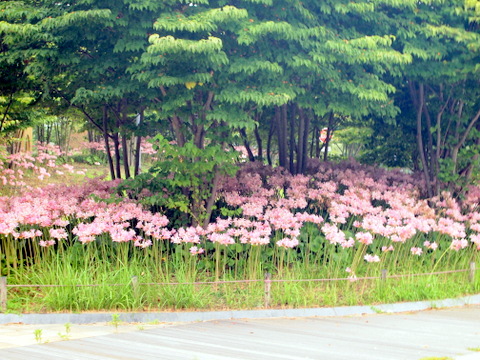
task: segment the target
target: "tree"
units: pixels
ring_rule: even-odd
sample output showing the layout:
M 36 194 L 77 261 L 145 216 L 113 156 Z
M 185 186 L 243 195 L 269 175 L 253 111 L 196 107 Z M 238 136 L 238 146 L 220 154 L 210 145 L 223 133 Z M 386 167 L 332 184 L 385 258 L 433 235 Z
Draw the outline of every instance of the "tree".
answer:
M 478 35 L 467 21 L 469 13 L 461 9 L 463 3 L 459 1 L 446 3 L 440 0 L 427 3 L 420 3 L 414 8 L 396 15 L 397 20 L 395 33 L 397 40 L 396 44 L 403 52 L 411 54 L 415 60 L 403 70 L 402 76 L 397 78 L 395 84 L 398 90 L 397 100 L 403 115 L 398 117 L 399 121 L 412 123 L 415 129 L 419 167 L 423 172 L 427 187 L 428 198 L 438 194 L 444 183 L 460 191 L 470 177 L 477 161 L 478 145 L 478 120 L 480 116 L 479 89 L 479 80 L 476 70 L 476 54 L 469 49 L 469 44 L 478 40 Z
M 78 108 L 86 117 L 104 136 L 112 178 L 122 176 L 120 165 L 122 158 L 125 178 L 130 176 L 127 142 L 136 128 L 134 121 L 139 113 L 142 118 L 143 110 L 152 98 L 141 83 L 131 80 L 130 69 L 139 59 L 148 44 L 148 37 L 152 30 L 154 19 L 165 4 L 153 1 L 95 1 L 86 0 L 70 3 L 42 1 L 8 2 L 2 4 L 1 18 L 8 20 L 0 23 L 0 29 L 11 49 L 6 56 L 12 61 L 18 60 L 29 63 L 25 68 L 25 72 L 44 83 L 43 98 L 61 98 L 69 105 Z M 110 141 L 114 144 L 114 159 L 110 154 Z M 120 154 L 120 144 L 123 149 Z

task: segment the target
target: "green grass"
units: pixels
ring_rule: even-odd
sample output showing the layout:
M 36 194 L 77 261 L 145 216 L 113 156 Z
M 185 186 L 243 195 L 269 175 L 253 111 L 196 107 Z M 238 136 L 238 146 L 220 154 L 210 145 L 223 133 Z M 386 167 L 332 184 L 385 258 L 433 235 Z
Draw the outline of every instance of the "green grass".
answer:
M 235 274 L 235 270 L 225 270 L 220 279 L 228 283 L 214 284 L 190 284 L 195 281 L 215 281 L 215 274 L 209 270 L 199 269 L 195 257 L 188 258 L 184 261 L 164 260 L 157 264 L 151 258 L 136 256 L 124 261 L 113 258 L 100 259 L 102 255 L 83 248 L 80 252 L 64 251 L 27 267 L 21 267 L 8 277 L 8 284 L 62 285 L 58 287 L 10 287 L 8 291 L 8 312 L 51 312 L 62 311 L 75 312 L 99 310 L 120 311 L 252 309 L 265 307 L 265 286 L 262 272 L 255 268 L 255 276 L 249 276 L 248 269 Z M 353 283 L 347 280 L 331 281 L 309 281 L 295 282 L 296 279 L 314 279 L 345 278 L 348 274 L 336 264 L 334 269 L 314 263 L 307 264 L 299 262 L 282 267 L 282 272 L 273 272 L 268 306 L 275 308 L 293 308 L 362 305 L 374 306 L 383 303 L 427 300 L 432 301 L 463 296 L 480 292 L 480 271 L 476 275 L 475 281 L 469 281 L 467 272 L 437 275 L 407 276 L 398 278 L 357 280 Z M 358 276 L 380 276 L 380 266 L 359 268 Z M 428 272 L 427 268 L 410 263 L 412 273 Z M 261 281 L 244 283 L 240 282 L 229 283 L 229 280 L 257 279 Z M 132 286 L 132 276 L 138 278 L 138 289 Z M 451 270 L 439 264 L 435 270 Z M 181 283 L 165 285 L 154 283 Z
M 436 300 L 480 293 L 480 270 L 473 281 L 469 281 L 469 271 L 436 275 L 431 272 L 468 269 L 471 260 L 479 264 L 477 250 L 470 249 L 459 252 L 448 250 L 448 241 L 440 242 L 439 251 L 419 257 L 410 255 L 408 246 L 398 247 L 395 253 L 387 253 L 380 263 L 366 263 L 363 259 L 364 248 L 360 246 L 346 250 L 320 244 L 316 249 L 309 246 L 319 239 L 312 235 L 306 239 L 304 250 L 291 249 L 287 250 L 276 247 L 242 247 L 238 253 L 233 247 L 227 248 L 206 244 L 207 253 L 200 257 L 192 256 L 188 250 L 189 246 L 158 242 L 144 250 L 134 248 L 132 243 L 113 243 L 108 238 L 100 239 L 87 245 L 62 243 L 56 248 L 42 249 L 36 246 L 34 259 L 19 259 L 16 267 L 10 267 L 7 273 L 8 284 L 42 285 L 27 287 L 8 287 L 8 311 L 22 313 L 31 312 L 136 311 L 255 309 L 264 307 L 266 302 L 273 308 L 295 308 L 363 305 L 373 306 L 384 303 L 427 300 L 434 304 Z M 264 275 L 268 270 L 272 275 L 270 294 L 266 299 Z M 345 280 L 350 274 L 345 271 L 350 266 L 357 277 L 357 281 Z M 380 275 L 384 268 L 389 276 L 404 275 L 381 280 Z M 212 282 L 218 279 L 227 283 L 209 284 L 191 284 L 195 282 Z M 335 281 L 316 281 L 316 279 L 344 279 Z M 232 282 L 230 281 L 257 280 L 254 282 Z M 18 249 L 12 248 L 10 253 L 14 254 Z M 132 281 L 135 276 L 137 285 Z
M 480 352 L 480 347 L 475 347 L 477 348 L 468 348 L 469 351 Z

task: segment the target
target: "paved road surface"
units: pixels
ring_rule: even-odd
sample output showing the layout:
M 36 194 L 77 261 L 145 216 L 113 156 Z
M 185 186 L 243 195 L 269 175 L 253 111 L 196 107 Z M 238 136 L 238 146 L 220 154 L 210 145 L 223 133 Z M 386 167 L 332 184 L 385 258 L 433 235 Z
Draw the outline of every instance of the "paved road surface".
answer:
M 132 360 L 166 359 L 171 360 L 221 360 L 244 359 L 266 360 L 281 359 L 291 360 L 304 359 L 333 360 L 417 360 L 427 357 L 449 357 L 457 360 L 480 359 L 480 344 L 480 305 L 400 314 L 383 314 L 343 317 L 284 318 L 277 319 L 225 320 L 160 326 L 131 332 L 89 337 L 82 339 L 0 349 L 0 360 L 34 360 L 38 359 L 99 360 L 113 359 Z

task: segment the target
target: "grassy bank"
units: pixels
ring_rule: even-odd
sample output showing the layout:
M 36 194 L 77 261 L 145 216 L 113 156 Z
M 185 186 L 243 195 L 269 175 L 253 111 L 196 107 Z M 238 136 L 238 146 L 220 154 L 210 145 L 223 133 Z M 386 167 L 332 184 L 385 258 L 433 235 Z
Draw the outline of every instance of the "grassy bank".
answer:
M 354 276 L 346 271 L 356 253 L 340 258 L 336 252 L 318 257 L 311 256 L 301 259 L 302 255 L 291 249 L 272 253 L 272 257 L 259 260 L 251 249 L 237 254 L 237 259 L 243 257 L 245 261 L 228 266 L 231 255 L 216 248 L 222 254 L 218 260 L 214 248 L 201 256 L 192 256 L 187 248 L 178 247 L 168 252 L 157 250 L 154 245 L 140 253 L 126 244 L 121 244 L 114 249 L 104 247 L 97 243 L 86 246 L 74 246 L 58 250 L 49 247 L 36 262 L 27 266 L 20 266 L 8 276 L 8 284 L 63 285 L 59 287 L 10 287 L 8 291 L 8 312 L 47 312 L 70 311 L 74 312 L 107 310 L 114 311 L 224 310 L 264 308 L 266 299 L 270 308 L 322 307 L 352 305 L 371 305 L 405 301 L 434 300 L 457 297 L 480 292 L 480 275 L 478 270 L 472 282 L 469 271 L 440 274 L 432 274 L 438 272 L 469 269 L 470 262 L 477 260 L 477 254 L 450 253 L 437 263 L 425 256 L 403 258 L 401 266 L 362 263 L 356 268 Z M 270 271 L 272 281 L 269 297 L 265 292 L 264 274 Z M 220 260 L 221 274 L 215 274 L 215 264 Z M 387 270 L 387 279 L 381 279 L 382 269 Z

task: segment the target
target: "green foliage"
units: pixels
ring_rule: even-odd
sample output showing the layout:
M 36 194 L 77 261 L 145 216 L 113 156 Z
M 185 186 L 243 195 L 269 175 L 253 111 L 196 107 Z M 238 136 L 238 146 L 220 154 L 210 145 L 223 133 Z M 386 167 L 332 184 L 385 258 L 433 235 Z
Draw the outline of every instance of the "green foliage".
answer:
M 341 153 L 341 157 L 345 159 L 357 157 L 361 152 L 367 142 L 373 135 L 373 131 L 371 128 L 361 127 L 345 127 L 347 128 L 336 130 L 334 133 L 334 137 L 331 146 L 337 146 Z
M 67 4 L 44 1 L 0 1 L 0 69 L 6 84 L 23 84 L 0 93 L 0 110 L 9 112 L 9 122 L 3 121 L 1 128 L 10 130 L 28 123 L 31 105 L 42 103 L 49 111 L 62 112 L 61 102 L 78 108 L 98 130 L 103 131 L 104 121 L 111 141 L 119 134 L 129 139 L 135 128 L 132 121 L 136 114 L 144 111 L 159 113 L 159 117 L 145 119 L 152 134 L 161 131 L 165 136 L 170 129 L 181 146 L 191 141 L 200 149 L 206 143 L 219 140 L 229 142 L 217 128 L 228 128 L 231 133 L 243 128 L 265 139 L 271 126 L 273 109 L 289 104 L 304 110 L 308 123 L 332 113 L 338 118 L 350 118 L 360 121 L 373 118 L 390 125 L 396 117 L 398 128 L 388 127 L 392 137 L 374 129 L 375 136 L 369 144 L 369 159 L 422 169 L 416 161 L 420 150 L 400 143 L 395 137 L 412 124 L 412 99 L 407 99 L 410 85 L 425 84 L 427 89 L 425 113 L 429 112 L 432 124 L 422 124 L 421 139 L 431 148 L 426 150 L 432 164 L 426 164 L 433 176 L 447 177 L 451 180 L 477 165 L 464 162 L 474 151 L 475 139 L 470 135 L 458 150 L 453 143 L 455 128 L 459 139 L 468 131 L 468 121 L 476 113 L 478 80 L 478 2 L 474 0 L 441 1 L 360 0 L 354 2 L 331 0 L 322 1 L 254 0 L 232 3 L 222 0 L 189 2 L 183 1 L 86 0 Z M 442 124 L 434 124 L 443 102 L 450 94 L 452 103 L 464 102 L 465 115 L 455 122 L 446 116 Z M 439 129 L 443 143 L 428 140 L 431 129 Z M 435 147 L 454 163 L 446 167 L 447 161 L 434 159 Z M 298 152 L 299 136 L 292 133 L 292 153 Z M 270 151 L 274 152 L 281 147 L 279 140 L 270 138 Z M 299 119 L 293 119 L 292 132 L 298 133 Z M 456 113 L 455 105 L 444 112 Z M 28 79 L 34 86 L 24 84 Z
M 412 156 L 416 145 L 414 133 L 410 132 L 407 132 L 406 128 L 403 129 L 383 124 L 368 140 L 365 144 L 365 148 L 359 158 L 360 161 L 367 164 L 380 164 L 389 167 L 398 167 L 412 169 L 414 164 Z
M 238 155 L 232 151 L 227 151 L 220 145 L 209 144 L 202 150 L 189 141 L 182 147 L 171 143 L 161 135 L 157 135 L 153 140 L 158 153 L 159 160 L 152 165 L 148 173 L 141 174 L 134 179 L 125 181 L 120 187 L 121 190 L 126 190 L 130 196 L 139 196 L 145 188 L 152 195 L 142 198 L 142 202 L 150 206 L 159 208 L 171 215 L 171 222 L 175 225 L 196 224 L 203 223 L 209 214 L 207 210 L 207 202 L 212 196 L 216 196 L 214 186 L 215 181 L 221 176 L 233 176 L 237 170 L 235 163 Z

